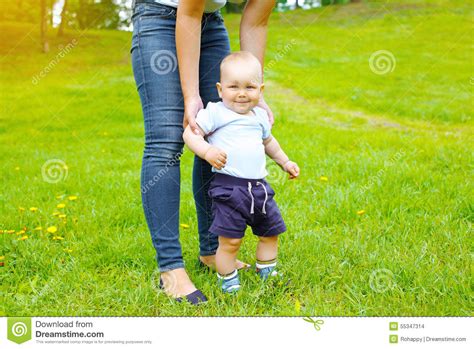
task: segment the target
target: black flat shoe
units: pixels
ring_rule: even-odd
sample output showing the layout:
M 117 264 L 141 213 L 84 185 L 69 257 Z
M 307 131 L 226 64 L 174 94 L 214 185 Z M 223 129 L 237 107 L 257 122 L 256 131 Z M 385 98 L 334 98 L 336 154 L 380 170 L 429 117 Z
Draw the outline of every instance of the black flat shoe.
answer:
M 184 300 L 188 301 L 189 302 L 193 305 L 198 305 L 204 303 L 208 301 L 207 297 L 198 289 L 193 292 L 189 294 L 184 297 L 179 297 L 174 299 L 180 303 Z
M 208 301 L 207 297 L 198 289 L 183 297 L 172 298 L 179 303 L 184 302 L 182 301 L 187 301 L 193 305 L 197 305 Z M 163 290 L 164 290 L 164 287 L 162 279 L 160 278 L 159 288 Z

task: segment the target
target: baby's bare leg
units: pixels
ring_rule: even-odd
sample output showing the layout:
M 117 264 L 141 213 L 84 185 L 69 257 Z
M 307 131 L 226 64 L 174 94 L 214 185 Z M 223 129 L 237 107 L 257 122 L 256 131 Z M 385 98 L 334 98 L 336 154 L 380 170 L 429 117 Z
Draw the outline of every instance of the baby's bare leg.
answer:
M 256 270 L 258 275 L 264 280 L 271 276 L 275 276 L 279 274 L 275 270 L 277 262 L 278 242 L 278 236 L 271 236 L 269 237 L 259 237 L 259 242 L 257 246 L 257 253 Z
M 216 267 L 219 274 L 223 276 L 232 273 L 236 268 L 236 257 L 240 247 L 242 239 L 230 238 L 219 236 L 219 245 L 216 254 Z
M 260 236 L 259 241 L 257 247 L 256 257 L 258 261 L 268 261 L 276 259 L 278 251 L 278 235 L 274 236 L 264 237 Z

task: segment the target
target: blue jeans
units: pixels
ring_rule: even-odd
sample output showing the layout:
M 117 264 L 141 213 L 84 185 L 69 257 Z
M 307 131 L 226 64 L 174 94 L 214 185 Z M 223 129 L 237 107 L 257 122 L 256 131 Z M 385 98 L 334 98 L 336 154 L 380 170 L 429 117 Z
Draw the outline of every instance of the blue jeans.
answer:
M 144 115 L 145 141 L 141 177 L 141 189 L 144 212 L 154 247 L 159 268 L 162 272 L 184 267 L 181 246 L 179 240 L 180 174 L 180 157 L 183 151 L 183 125 L 184 106 L 177 64 L 175 41 L 176 8 L 154 3 L 137 3 L 132 18 L 134 28 L 131 49 L 133 71 Z M 205 107 L 209 101 L 218 102 L 219 98 L 215 84 L 219 79 L 219 65 L 223 58 L 230 53 L 229 38 L 220 13 L 215 12 L 203 15 L 201 30 L 201 53 L 199 65 L 199 82 L 200 94 Z M 193 191 L 198 220 L 200 255 L 205 256 L 214 255 L 218 246 L 218 239 L 208 231 L 212 222 L 211 209 L 211 201 L 207 193 L 213 176 L 210 165 L 195 155 L 193 171 Z

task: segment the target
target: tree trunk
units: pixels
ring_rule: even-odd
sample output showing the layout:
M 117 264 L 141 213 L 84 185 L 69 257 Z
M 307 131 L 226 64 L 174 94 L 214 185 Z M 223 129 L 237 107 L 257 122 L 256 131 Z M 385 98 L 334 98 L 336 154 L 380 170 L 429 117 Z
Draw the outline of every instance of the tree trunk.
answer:
M 49 46 L 46 35 L 47 27 L 47 13 L 46 0 L 41 0 L 40 5 L 41 6 L 40 13 L 40 35 L 41 39 L 42 51 L 43 52 L 45 53 L 49 51 Z
M 54 18 L 54 8 L 55 0 L 50 0 L 50 11 L 49 22 L 51 27 L 53 26 Z
M 17 3 L 18 6 L 17 11 L 17 18 L 19 22 L 22 18 L 22 14 L 23 2 L 24 1 L 20 0 Z
M 57 35 L 59 37 L 63 35 L 65 26 L 66 26 L 67 20 L 66 16 L 67 10 L 68 0 L 64 0 L 64 4 L 61 13 L 61 22 L 60 22 Z
M 85 29 L 86 25 L 86 4 L 87 6 L 86 0 L 79 0 L 79 9 L 77 14 L 78 24 L 79 22 L 79 27 L 81 30 Z

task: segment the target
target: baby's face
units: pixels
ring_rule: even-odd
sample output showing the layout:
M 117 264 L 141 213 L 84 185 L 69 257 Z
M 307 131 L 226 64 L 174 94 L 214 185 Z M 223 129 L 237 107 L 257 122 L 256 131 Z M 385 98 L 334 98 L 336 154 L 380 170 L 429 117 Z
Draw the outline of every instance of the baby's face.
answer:
M 242 114 L 248 114 L 258 103 L 263 89 L 263 85 L 261 82 L 259 67 L 254 67 L 250 65 L 245 66 L 245 62 L 238 61 L 240 62 L 233 62 L 226 65 L 222 72 L 221 81 L 217 86 L 219 94 L 225 106 L 237 113 Z

